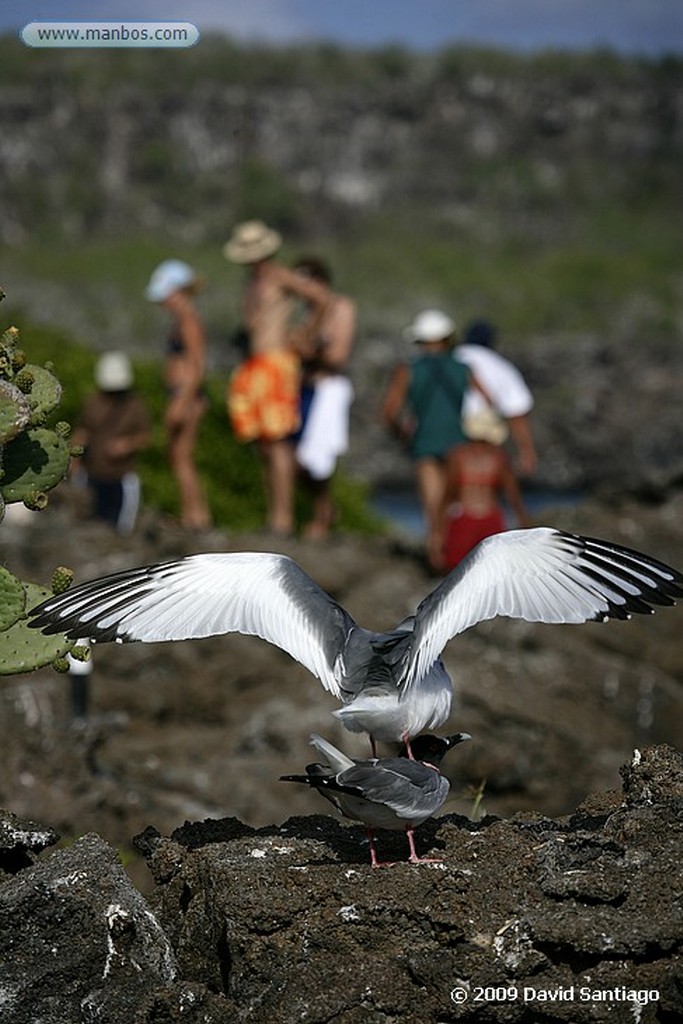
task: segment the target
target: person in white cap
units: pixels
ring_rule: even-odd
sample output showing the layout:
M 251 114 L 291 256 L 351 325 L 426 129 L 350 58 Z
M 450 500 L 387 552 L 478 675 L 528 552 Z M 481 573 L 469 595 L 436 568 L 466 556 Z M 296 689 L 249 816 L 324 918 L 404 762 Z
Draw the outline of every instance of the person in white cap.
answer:
M 86 483 L 92 499 L 92 515 L 111 524 L 120 533 L 126 535 L 133 530 L 139 509 L 141 489 L 136 467 L 137 455 L 150 441 L 150 420 L 145 404 L 134 388 L 134 376 L 131 362 L 124 352 L 112 351 L 100 356 L 95 369 L 95 381 L 98 389 L 86 398 L 73 437 L 74 443 L 84 447 L 83 457 L 74 465 L 74 481 Z
M 237 225 L 223 249 L 224 256 L 230 261 L 248 268 L 248 277 L 242 303 L 242 320 L 248 339 L 248 356 L 232 374 L 228 388 L 227 405 L 232 428 L 238 441 L 256 442 L 265 465 L 268 529 L 276 536 L 290 536 L 294 528 L 294 489 L 296 470 L 295 454 L 292 436 L 300 426 L 300 360 L 289 339 L 295 299 L 299 298 L 319 309 L 324 309 L 329 300 L 329 290 L 322 283 L 305 278 L 273 258 L 283 243 L 280 234 L 257 219 Z
M 386 425 L 403 440 L 408 442 L 410 453 L 415 463 L 418 493 L 426 521 L 427 537 L 427 557 L 431 567 L 440 572 L 442 564 L 442 524 L 445 487 L 445 461 L 451 448 L 466 441 L 462 426 L 462 410 L 465 393 L 472 386 L 488 397 L 466 365 L 452 359 L 452 348 L 456 327 L 454 321 L 439 309 L 427 309 L 418 314 L 403 335 L 418 347 L 416 358 L 396 366 L 382 403 L 382 416 Z
M 171 326 L 166 345 L 165 383 L 168 397 L 164 420 L 167 438 L 167 456 L 179 490 L 181 524 L 189 530 L 202 530 L 211 527 L 211 516 L 203 487 L 194 460 L 194 455 L 200 423 L 208 408 L 206 393 L 203 388 L 206 365 L 205 329 L 193 299 L 202 286 L 196 271 L 185 262 L 171 258 L 163 262 L 154 270 L 145 292 L 147 299 L 164 307 L 171 315 Z

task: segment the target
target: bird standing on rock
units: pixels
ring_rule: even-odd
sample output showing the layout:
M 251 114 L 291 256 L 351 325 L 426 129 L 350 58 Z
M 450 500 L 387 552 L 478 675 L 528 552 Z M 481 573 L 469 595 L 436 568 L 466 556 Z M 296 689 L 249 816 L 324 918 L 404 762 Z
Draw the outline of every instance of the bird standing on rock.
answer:
M 477 623 L 499 615 L 544 623 L 578 623 L 630 618 L 632 613 L 652 613 L 652 605 L 672 605 L 683 593 L 683 574 L 645 554 L 605 541 L 568 534 L 548 527 L 508 531 L 485 539 L 424 598 L 414 614 L 386 633 L 364 629 L 289 557 L 272 553 L 206 553 L 113 574 L 52 597 L 32 610 L 30 625 L 47 633 L 63 633 L 70 638 L 90 637 L 94 641 L 163 641 L 196 638 L 231 632 L 257 635 L 283 649 L 312 672 L 343 705 L 332 713 L 352 732 L 369 733 L 375 754 L 375 740 L 406 742 L 410 757 L 410 738 L 441 725 L 450 716 L 453 688 L 440 654 L 450 639 Z
M 420 858 L 416 853 L 413 830 L 434 814 L 444 804 L 450 789 L 448 779 L 438 770 L 442 759 L 453 746 L 471 738 L 466 732 L 443 738 L 431 735 L 418 736 L 412 743 L 413 758 L 402 757 L 362 760 L 351 759 L 331 744 L 315 734 L 311 735 L 311 743 L 324 760 L 324 764 L 314 763 L 306 766 L 306 775 L 283 775 L 280 779 L 309 785 L 334 804 L 344 816 L 365 823 L 369 838 L 372 867 L 389 866 L 378 861 L 374 839 L 374 827 L 406 831 L 410 850 L 409 861 L 414 864 L 439 862 L 432 858 Z

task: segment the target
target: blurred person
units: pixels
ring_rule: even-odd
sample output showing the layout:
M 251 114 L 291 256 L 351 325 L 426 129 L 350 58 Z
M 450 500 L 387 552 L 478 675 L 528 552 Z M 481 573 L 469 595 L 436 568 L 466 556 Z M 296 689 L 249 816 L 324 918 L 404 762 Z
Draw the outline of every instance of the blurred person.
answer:
M 308 279 L 283 265 L 274 258 L 283 243 L 280 234 L 257 219 L 237 225 L 222 251 L 227 260 L 247 268 L 247 278 L 242 301 L 242 320 L 247 337 L 248 355 L 232 374 L 228 388 L 227 404 L 231 425 L 237 439 L 245 443 L 255 441 L 264 463 L 267 509 L 267 527 L 272 534 L 284 537 L 291 536 L 294 528 L 294 493 L 296 466 L 293 436 L 300 426 L 300 393 L 301 373 L 300 358 L 292 344 L 290 334 L 296 299 L 302 299 L 316 310 L 323 310 L 329 300 L 329 289 L 319 282 Z
M 449 450 L 446 461 L 446 483 L 443 514 L 443 571 L 449 571 L 485 537 L 504 531 L 507 527 L 504 509 L 500 500 L 502 496 L 506 500 L 520 527 L 528 527 L 530 523 L 518 483 L 507 455 L 502 446 L 509 433 L 504 420 L 491 409 L 485 407 L 480 411 L 464 418 L 464 428 L 468 441 Z
M 419 313 L 403 335 L 417 347 L 417 357 L 396 366 L 382 403 L 382 417 L 387 427 L 408 444 L 416 469 L 418 494 L 426 521 L 428 562 L 433 569 L 440 571 L 442 564 L 442 537 L 441 522 L 446 481 L 445 470 L 446 459 L 451 448 L 465 441 L 462 423 L 462 413 L 465 394 L 469 387 L 477 389 L 488 398 L 467 365 L 452 358 L 455 324 L 449 316 L 437 309 L 428 309 Z
M 74 466 L 74 478 L 78 483 L 80 476 L 92 496 L 92 515 L 109 523 L 121 534 L 126 535 L 132 532 L 139 511 L 141 488 L 136 468 L 137 456 L 150 442 L 150 420 L 145 404 L 134 388 L 134 375 L 132 365 L 126 353 L 114 351 L 102 354 L 95 367 L 96 391 L 87 396 L 81 411 L 73 437 L 74 443 L 84 447 L 83 456 Z
M 90 657 L 84 661 L 76 659 L 68 651 L 66 657 L 68 668 L 68 675 L 70 682 L 71 710 L 71 717 L 75 720 L 84 720 L 88 717 L 90 700 L 90 677 L 93 671 L 92 649 L 90 647 Z M 80 645 L 89 646 L 87 637 L 77 641 Z
M 357 304 L 347 296 L 331 290 L 332 278 L 331 271 L 325 262 L 314 257 L 305 257 L 296 262 L 295 271 L 306 278 L 322 283 L 331 291 L 325 307 L 314 304 L 308 304 L 308 314 L 292 333 L 292 345 L 301 355 L 303 372 L 301 403 L 302 427 L 296 444 L 296 459 L 304 481 L 312 496 L 313 508 L 312 520 L 304 527 L 304 536 L 313 540 L 322 540 L 328 536 L 334 517 L 331 483 L 338 459 L 349 447 L 349 416 L 354 394 L 348 370 L 355 337 L 357 318 Z
M 534 404 L 533 396 L 522 375 L 515 365 L 495 350 L 497 332 L 494 326 L 485 320 L 478 320 L 471 323 L 465 331 L 462 342 L 455 347 L 453 354 L 456 359 L 467 364 L 485 388 L 493 406 L 507 421 L 516 451 L 516 464 L 521 476 L 530 476 L 537 466 L 537 455 L 532 432 L 530 415 Z M 466 394 L 463 413 L 465 417 L 481 412 L 487 405 L 475 390 L 469 390 Z
M 211 527 L 211 517 L 204 491 L 194 460 L 194 455 L 200 423 L 208 408 L 208 400 L 203 386 L 206 369 L 206 349 L 205 330 L 194 301 L 202 283 L 192 267 L 180 260 L 170 259 L 161 263 L 153 272 L 145 292 L 147 299 L 164 307 L 171 315 L 171 325 L 166 344 L 165 382 L 168 398 L 164 419 L 167 441 L 167 456 L 179 490 L 181 525 L 190 530 L 203 530 Z

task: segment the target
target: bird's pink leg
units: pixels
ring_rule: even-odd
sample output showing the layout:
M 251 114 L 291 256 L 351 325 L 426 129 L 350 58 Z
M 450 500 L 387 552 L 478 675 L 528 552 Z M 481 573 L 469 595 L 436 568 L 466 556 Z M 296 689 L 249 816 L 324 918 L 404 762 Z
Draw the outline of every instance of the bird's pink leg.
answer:
M 404 733 L 402 737 L 403 742 L 406 748 L 406 751 L 409 759 L 415 760 L 411 747 L 409 737 L 407 733 Z
M 367 827 L 367 834 L 369 839 L 371 860 L 371 864 L 372 868 L 387 867 L 395 866 L 395 862 L 381 862 L 378 860 L 374 841 L 374 834 L 371 828 Z
M 418 857 L 415 847 L 413 829 L 407 827 L 406 832 L 410 849 L 410 854 L 409 859 L 410 863 L 418 864 L 421 863 L 442 863 L 442 858 L 422 858 Z

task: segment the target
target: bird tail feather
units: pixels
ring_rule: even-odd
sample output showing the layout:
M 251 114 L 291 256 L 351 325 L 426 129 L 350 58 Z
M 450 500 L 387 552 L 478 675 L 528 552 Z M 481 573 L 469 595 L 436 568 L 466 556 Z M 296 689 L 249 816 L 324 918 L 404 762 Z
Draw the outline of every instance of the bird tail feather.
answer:
M 354 766 L 354 761 L 327 741 L 316 734 L 311 734 L 310 739 L 311 744 L 330 767 L 336 774 Z

